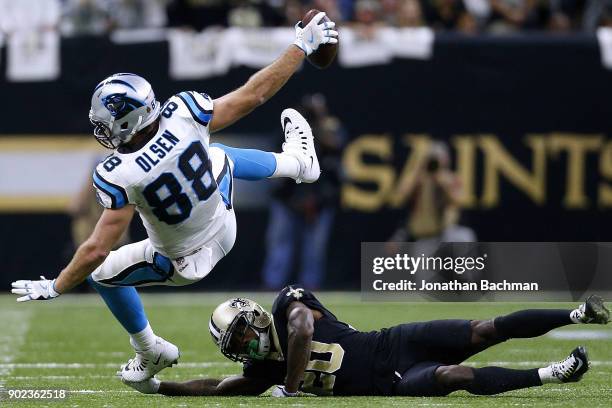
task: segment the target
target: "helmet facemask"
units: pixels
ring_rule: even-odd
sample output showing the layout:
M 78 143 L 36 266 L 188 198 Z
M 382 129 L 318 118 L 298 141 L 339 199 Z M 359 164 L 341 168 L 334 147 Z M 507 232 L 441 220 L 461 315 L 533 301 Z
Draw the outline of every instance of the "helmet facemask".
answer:
M 269 330 L 271 325 L 271 321 L 270 317 L 265 311 L 263 315 L 256 316 L 261 312 L 257 311 L 242 311 L 236 316 L 228 328 L 226 332 L 222 334 L 219 344 L 222 353 L 228 358 L 234 361 L 239 361 L 243 362 L 251 359 L 262 360 L 269 354 L 271 345 Z M 254 333 L 255 337 L 245 344 L 243 340 L 250 330 Z
M 95 139 L 104 147 L 110 149 L 116 149 L 121 144 L 121 140 L 117 137 L 112 136 L 110 128 L 104 122 L 94 119 L 90 112 L 90 121 L 94 127 L 94 131 L 93 131 Z

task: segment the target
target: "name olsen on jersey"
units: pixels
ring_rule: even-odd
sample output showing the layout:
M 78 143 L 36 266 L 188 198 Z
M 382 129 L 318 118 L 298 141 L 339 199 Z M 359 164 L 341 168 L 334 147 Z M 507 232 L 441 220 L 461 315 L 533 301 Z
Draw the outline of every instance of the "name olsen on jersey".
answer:
M 373 281 L 372 288 L 376 291 L 539 291 L 539 284 L 535 282 L 510 282 L 506 280 L 499 282 L 494 282 L 483 279 L 478 282 L 461 282 L 456 280 L 445 282 L 429 282 L 425 280 L 421 280 L 419 288 L 416 282 L 404 279 L 396 282 L 385 282 L 381 280 L 377 280 Z
M 158 159 L 153 158 L 146 152 L 144 152 L 137 157 L 135 161 L 144 172 L 148 172 L 159 163 L 162 158 L 166 157 L 167 153 L 171 151 L 176 144 L 178 144 L 180 140 L 168 130 L 164 130 L 161 136 L 156 139 L 148 148 L 150 152 L 155 154 Z

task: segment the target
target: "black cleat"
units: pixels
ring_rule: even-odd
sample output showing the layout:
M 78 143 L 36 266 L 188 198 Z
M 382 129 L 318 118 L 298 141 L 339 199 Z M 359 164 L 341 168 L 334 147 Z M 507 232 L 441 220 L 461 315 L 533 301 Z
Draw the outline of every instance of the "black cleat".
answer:
M 571 312 L 570 317 L 575 323 L 581 323 L 606 324 L 610 322 L 610 312 L 605 306 L 603 299 L 599 296 L 595 295 L 591 295 L 586 299 L 585 303 L 582 304 L 576 309 Z
M 563 383 L 580 381 L 583 375 L 588 371 L 589 367 L 588 355 L 584 346 L 579 346 L 571 352 L 571 353 L 565 360 L 551 364 L 552 375 Z
M 606 324 L 610 322 L 610 312 L 605 306 L 603 299 L 597 295 L 590 295 L 586 300 L 584 306 L 584 316 L 586 320 L 585 323 Z

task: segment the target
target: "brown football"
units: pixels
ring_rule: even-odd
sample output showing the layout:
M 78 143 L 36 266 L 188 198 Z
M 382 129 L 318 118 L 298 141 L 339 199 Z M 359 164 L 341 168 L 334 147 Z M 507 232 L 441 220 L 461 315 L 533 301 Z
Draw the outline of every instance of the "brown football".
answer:
M 338 43 L 336 44 L 323 44 L 307 58 L 311 64 L 320 69 L 327 68 L 335 59 L 338 49 Z M 320 11 L 316 9 L 312 9 L 304 15 L 302 22 L 302 27 L 306 26 Z M 322 22 L 327 22 L 331 20 L 325 15 L 321 21 Z M 337 31 L 337 27 L 333 29 Z

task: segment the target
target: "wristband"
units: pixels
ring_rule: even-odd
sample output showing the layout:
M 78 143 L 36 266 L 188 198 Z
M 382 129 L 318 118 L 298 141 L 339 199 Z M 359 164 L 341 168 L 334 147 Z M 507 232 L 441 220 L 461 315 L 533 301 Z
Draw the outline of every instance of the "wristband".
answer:
M 285 396 L 289 397 L 293 397 L 297 396 L 299 391 L 293 392 L 295 393 L 289 392 L 287 391 L 284 386 L 280 386 L 282 387 L 279 387 Z

